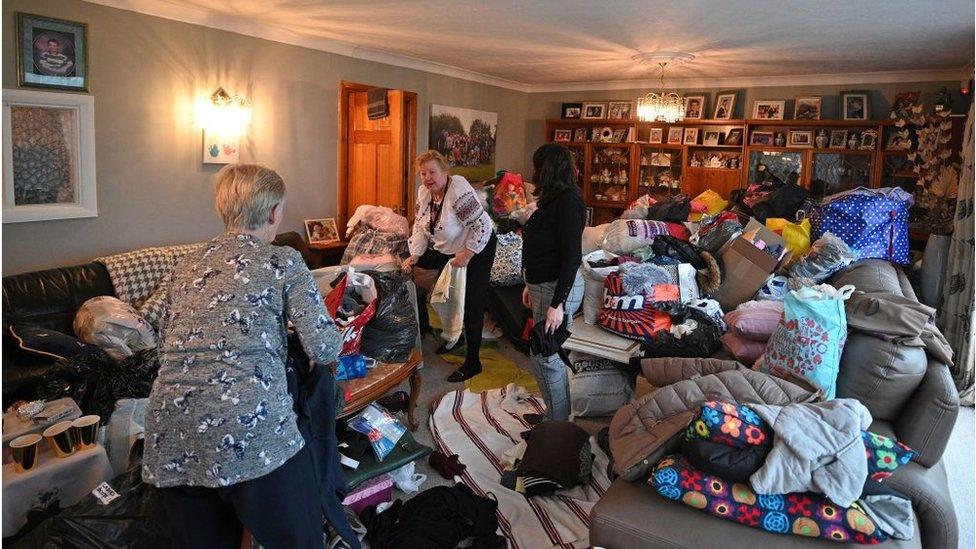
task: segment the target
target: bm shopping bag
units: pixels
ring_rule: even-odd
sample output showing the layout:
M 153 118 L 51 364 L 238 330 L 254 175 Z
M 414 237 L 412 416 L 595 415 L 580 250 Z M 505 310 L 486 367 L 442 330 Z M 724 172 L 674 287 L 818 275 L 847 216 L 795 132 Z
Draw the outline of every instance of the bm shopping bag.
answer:
M 788 292 L 784 300 L 784 313 L 776 330 L 768 343 L 763 356 L 758 359 L 755 369 L 783 378 L 799 376 L 821 389 L 827 399 L 834 399 L 836 392 L 836 383 L 841 355 L 847 336 L 847 325 L 844 303 L 851 295 L 855 289 L 853 285 L 846 285 L 839 289 L 825 284 Z

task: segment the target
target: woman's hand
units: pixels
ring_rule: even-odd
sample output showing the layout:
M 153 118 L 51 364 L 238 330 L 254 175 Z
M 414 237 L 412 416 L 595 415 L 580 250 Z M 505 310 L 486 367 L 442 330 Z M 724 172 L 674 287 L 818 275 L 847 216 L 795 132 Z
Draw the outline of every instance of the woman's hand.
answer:
M 452 261 L 452 265 L 459 268 L 467 266 L 471 259 L 475 254 L 470 250 L 465 248 L 458 252 Z
M 403 271 L 410 271 L 413 267 L 419 260 L 420 256 L 412 255 L 404 260 L 401 265 Z
M 557 307 L 549 307 L 546 316 L 545 331 L 550 334 L 554 333 L 558 327 L 562 325 L 564 318 L 563 304 L 561 304 Z
M 527 309 L 531 309 L 532 307 L 529 289 L 527 284 L 523 287 L 522 298 L 522 302 L 523 306 Z

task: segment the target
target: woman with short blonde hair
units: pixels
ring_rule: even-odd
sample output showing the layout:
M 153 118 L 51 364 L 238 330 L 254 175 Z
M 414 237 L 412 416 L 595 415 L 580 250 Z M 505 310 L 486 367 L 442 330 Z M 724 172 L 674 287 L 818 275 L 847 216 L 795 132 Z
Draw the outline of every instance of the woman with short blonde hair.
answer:
M 157 486 L 180 547 L 240 547 L 243 526 L 265 547 L 322 547 L 323 513 L 310 451 L 298 428 L 285 370 L 288 324 L 292 324 L 308 357 L 318 365 L 336 362 L 342 337 L 326 309 L 311 274 L 296 249 L 271 245 L 283 215 L 286 187 L 281 177 L 269 168 L 252 164 L 231 164 L 214 177 L 215 207 L 227 230 L 184 257 L 169 278 L 166 300 L 167 311 L 160 323 L 159 370 L 147 403 L 143 481 Z
M 464 337 L 466 341 L 466 357 L 463 365 L 448 377 L 448 381 L 461 382 L 481 372 L 482 366 L 479 356 L 491 268 L 494 261 L 497 240 L 491 219 L 468 181 L 462 176 L 449 174 L 449 163 L 442 154 L 434 150 L 429 150 L 416 157 L 416 165 L 422 184 L 417 193 L 416 216 L 408 243 L 411 256 L 403 262 L 406 269 L 416 264 L 419 268 L 441 270 L 449 260 L 454 267 L 467 267 L 464 315 Z M 437 352 L 448 351 L 443 345 Z

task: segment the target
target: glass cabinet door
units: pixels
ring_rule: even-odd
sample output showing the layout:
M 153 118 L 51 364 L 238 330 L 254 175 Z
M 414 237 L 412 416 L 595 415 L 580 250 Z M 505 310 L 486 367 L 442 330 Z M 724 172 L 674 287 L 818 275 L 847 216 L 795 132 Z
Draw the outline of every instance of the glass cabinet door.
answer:
M 651 147 L 640 148 L 640 159 L 638 183 L 638 196 L 648 195 L 657 200 L 665 199 L 680 192 L 681 187 L 682 151 L 678 148 Z
M 758 150 L 752 150 L 749 155 L 749 162 L 748 183 L 758 183 L 764 180 L 766 171 L 784 182 L 791 181 L 797 182 L 801 180 L 804 166 L 804 152 L 789 152 Z
M 589 176 L 589 200 L 597 202 L 625 204 L 629 202 L 630 196 L 630 148 L 623 146 L 592 146 L 591 168 Z
M 821 153 L 814 153 L 811 177 L 811 187 L 814 187 L 814 182 L 820 181 L 826 184 L 825 193 L 832 194 L 852 189 L 861 186 L 870 187 L 873 171 L 873 155 L 867 154 Z

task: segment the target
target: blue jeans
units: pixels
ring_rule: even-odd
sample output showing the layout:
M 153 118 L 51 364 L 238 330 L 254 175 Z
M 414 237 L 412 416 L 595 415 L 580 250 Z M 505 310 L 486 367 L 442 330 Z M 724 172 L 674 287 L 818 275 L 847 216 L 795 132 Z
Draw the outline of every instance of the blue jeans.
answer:
M 567 367 L 557 353 L 546 357 L 532 354 L 530 358 L 531 371 L 537 382 L 546 405 L 546 418 L 552 420 L 568 420 L 570 412 L 570 400 Z M 556 281 L 537 284 L 527 284 L 532 308 L 534 323 L 545 323 L 546 316 L 556 285 Z M 576 280 L 569 294 L 564 308 L 566 317 L 567 328 L 571 328 L 573 320 L 572 316 L 581 305 L 583 294 L 583 279 L 578 271 Z

